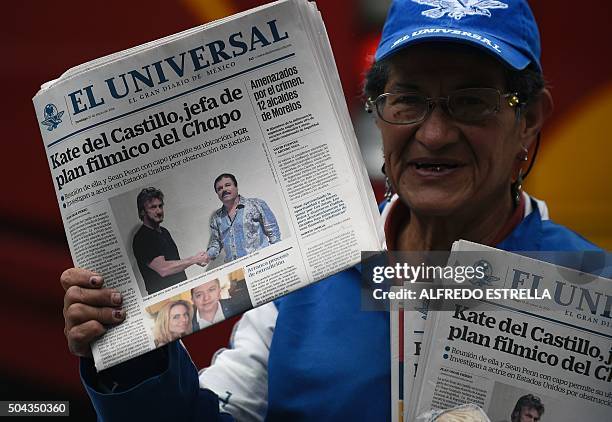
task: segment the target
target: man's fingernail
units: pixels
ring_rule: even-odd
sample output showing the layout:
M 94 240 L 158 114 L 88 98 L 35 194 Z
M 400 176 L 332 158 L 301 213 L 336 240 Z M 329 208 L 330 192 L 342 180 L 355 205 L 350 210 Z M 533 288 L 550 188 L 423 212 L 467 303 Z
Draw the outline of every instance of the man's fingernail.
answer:
M 102 284 L 102 278 L 98 276 L 92 276 L 90 279 L 90 281 L 91 285 L 96 286 L 98 286 Z
M 121 304 L 122 300 L 122 297 L 120 293 L 118 292 L 113 292 L 111 295 L 111 300 L 114 305 L 118 305 Z
M 118 320 L 123 319 L 124 315 L 124 311 L 122 310 L 117 310 L 113 311 L 113 317 Z

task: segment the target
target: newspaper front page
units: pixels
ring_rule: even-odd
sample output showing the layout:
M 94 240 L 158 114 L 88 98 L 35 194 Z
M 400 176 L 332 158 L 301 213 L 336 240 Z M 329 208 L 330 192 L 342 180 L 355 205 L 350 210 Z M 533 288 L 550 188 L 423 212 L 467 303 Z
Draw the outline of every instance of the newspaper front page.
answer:
M 323 22 L 314 4 L 301 0 L 283 0 L 77 66 L 55 81 L 45 83 L 33 100 L 74 264 L 103 274 L 107 286 L 122 292 L 128 320 L 111 330 L 92 346 L 96 367 L 99 371 L 141 354 L 176 338 L 260 305 L 357 263 L 362 250 L 380 250 L 378 213 L 353 132 Z M 163 192 L 163 200 L 137 201 L 142 192 Z M 226 209 L 223 201 L 234 194 L 236 208 Z M 179 328 L 170 323 L 174 317 L 183 319 Z
M 530 394 L 539 398 L 544 407 L 543 420 L 566 422 L 583 420 L 609 421 L 612 415 L 612 280 L 468 242 L 455 242 L 449 262 L 466 265 L 474 262 L 461 262 L 467 255 L 458 252 L 472 251 L 484 254 L 491 272 L 486 276 L 491 288 L 508 289 L 524 288 L 533 292 L 535 299 L 516 298 L 502 301 L 482 300 L 466 302 L 456 300 L 447 311 L 429 311 L 416 384 L 410 411 L 410 421 L 431 409 L 445 409 L 468 403 L 475 404 L 485 410 L 491 421 L 510 421 L 513 410 L 519 399 Z

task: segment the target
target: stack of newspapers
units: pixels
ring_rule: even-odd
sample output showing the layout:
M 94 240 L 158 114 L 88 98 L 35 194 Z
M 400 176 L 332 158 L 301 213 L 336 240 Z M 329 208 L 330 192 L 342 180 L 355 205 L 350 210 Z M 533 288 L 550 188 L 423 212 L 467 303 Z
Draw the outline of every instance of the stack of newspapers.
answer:
M 376 204 L 358 148 L 323 21 L 314 3 L 303 0 L 282 0 L 73 67 L 57 79 L 44 84 L 33 100 L 74 265 L 102 273 L 106 285 L 122 292 L 128 321 L 113 328 L 92 346 L 97 370 L 102 370 L 256 306 L 265 303 L 358 263 L 361 250 L 379 250 L 382 245 Z M 183 318 L 180 326 L 170 324 L 174 317 Z
M 518 416 L 522 408 L 531 409 L 531 416 L 543 421 L 573 422 L 581 420 L 612 421 L 612 280 L 596 275 L 609 274 L 610 258 L 605 252 L 550 253 L 532 254 L 526 257 L 465 241 L 458 241 L 454 245 L 447 264 L 454 266 L 482 266 L 485 277 L 474 278 L 458 286 L 456 297 L 443 300 L 405 300 L 391 314 L 392 421 L 519 421 Z M 583 272 L 567 268 L 568 267 L 588 269 Z M 402 288 L 416 290 L 413 284 Z

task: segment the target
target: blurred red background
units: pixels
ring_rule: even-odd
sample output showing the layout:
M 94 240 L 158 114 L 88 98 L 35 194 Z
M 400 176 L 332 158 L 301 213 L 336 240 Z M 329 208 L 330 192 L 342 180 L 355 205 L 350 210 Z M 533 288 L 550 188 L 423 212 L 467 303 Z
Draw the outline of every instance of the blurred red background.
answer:
M 255 0 L 108 1 L 102 2 L 12 2 L 4 6 L 1 22 L 4 55 L 0 82 L 6 95 L 0 106 L 0 121 L 5 132 L 2 178 L 5 182 L 1 204 L 0 265 L 0 313 L 5 339 L 0 350 L 1 400 L 18 399 L 70 400 L 72 416 L 78 420 L 94 419 L 93 412 L 79 380 L 76 358 L 68 353 L 63 334 L 62 293 L 58 280 L 63 269 L 72 265 L 31 99 L 42 83 L 55 78 L 72 66 L 263 3 Z M 612 186 L 608 161 L 612 154 L 609 124 L 612 108 L 612 64 L 609 53 L 608 20 L 612 13 L 609 1 L 595 0 L 583 4 L 541 0 L 531 2 L 542 32 L 543 67 L 551 86 L 556 105 L 554 117 L 543 133 L 543 149 L 527 185 L 529 191 L 548 201 L 554 219 L 576 230 L 607 249 L 612 249 Z M 382 153 L 370 117 L 361 111 L 360 82 L 367 63 L 366 57 L 373 52 L 387 1 L 320 0 L 318 4 L 326 23 L 347 100 L 374 185 L 379 193 L 381 184 L 378 169 Z M 227 341 L 232 322 L 226 322 L 185 340 L 197 365 L 206 366 L 213 352 Z

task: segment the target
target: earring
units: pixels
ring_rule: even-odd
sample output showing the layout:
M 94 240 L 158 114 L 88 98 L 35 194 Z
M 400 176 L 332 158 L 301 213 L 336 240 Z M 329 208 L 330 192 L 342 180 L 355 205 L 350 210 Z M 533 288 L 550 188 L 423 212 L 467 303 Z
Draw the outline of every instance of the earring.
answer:
M 519 166 L 519 170 L 517 178 L 511 185 L 511 194 L 514 205 L 516 207 L 520 204 L 520 197 L 522 188 L 523 178 L 523 168 Z M 528 157 L 529 151 L 525 146 L 522 146 L 523 153 L 521 157 L 516 157 L 522 161 L 528 161 Z
M 385 190 L 384 197 L 387 202 L 389 202 L 393 196 L 394 194 L 393 189 L 390 182 L 388 177 L 386 175 L 385 178 Z
M 520 201 L 520 197 L 522 188 L 523 178 L 523 169 L 521 168 L 520 167 L 519 172 L 516 181 L 512 184 L 511 189 L 512 196 L 515 207 L 519 205 Z
M 385 186 L 384 199 L 388 202 L 389 202 L 394 194 L 394 192 L 389 179 L 385 171 L 385 165 L 384 163 L 381 170 L 385 177 Z

